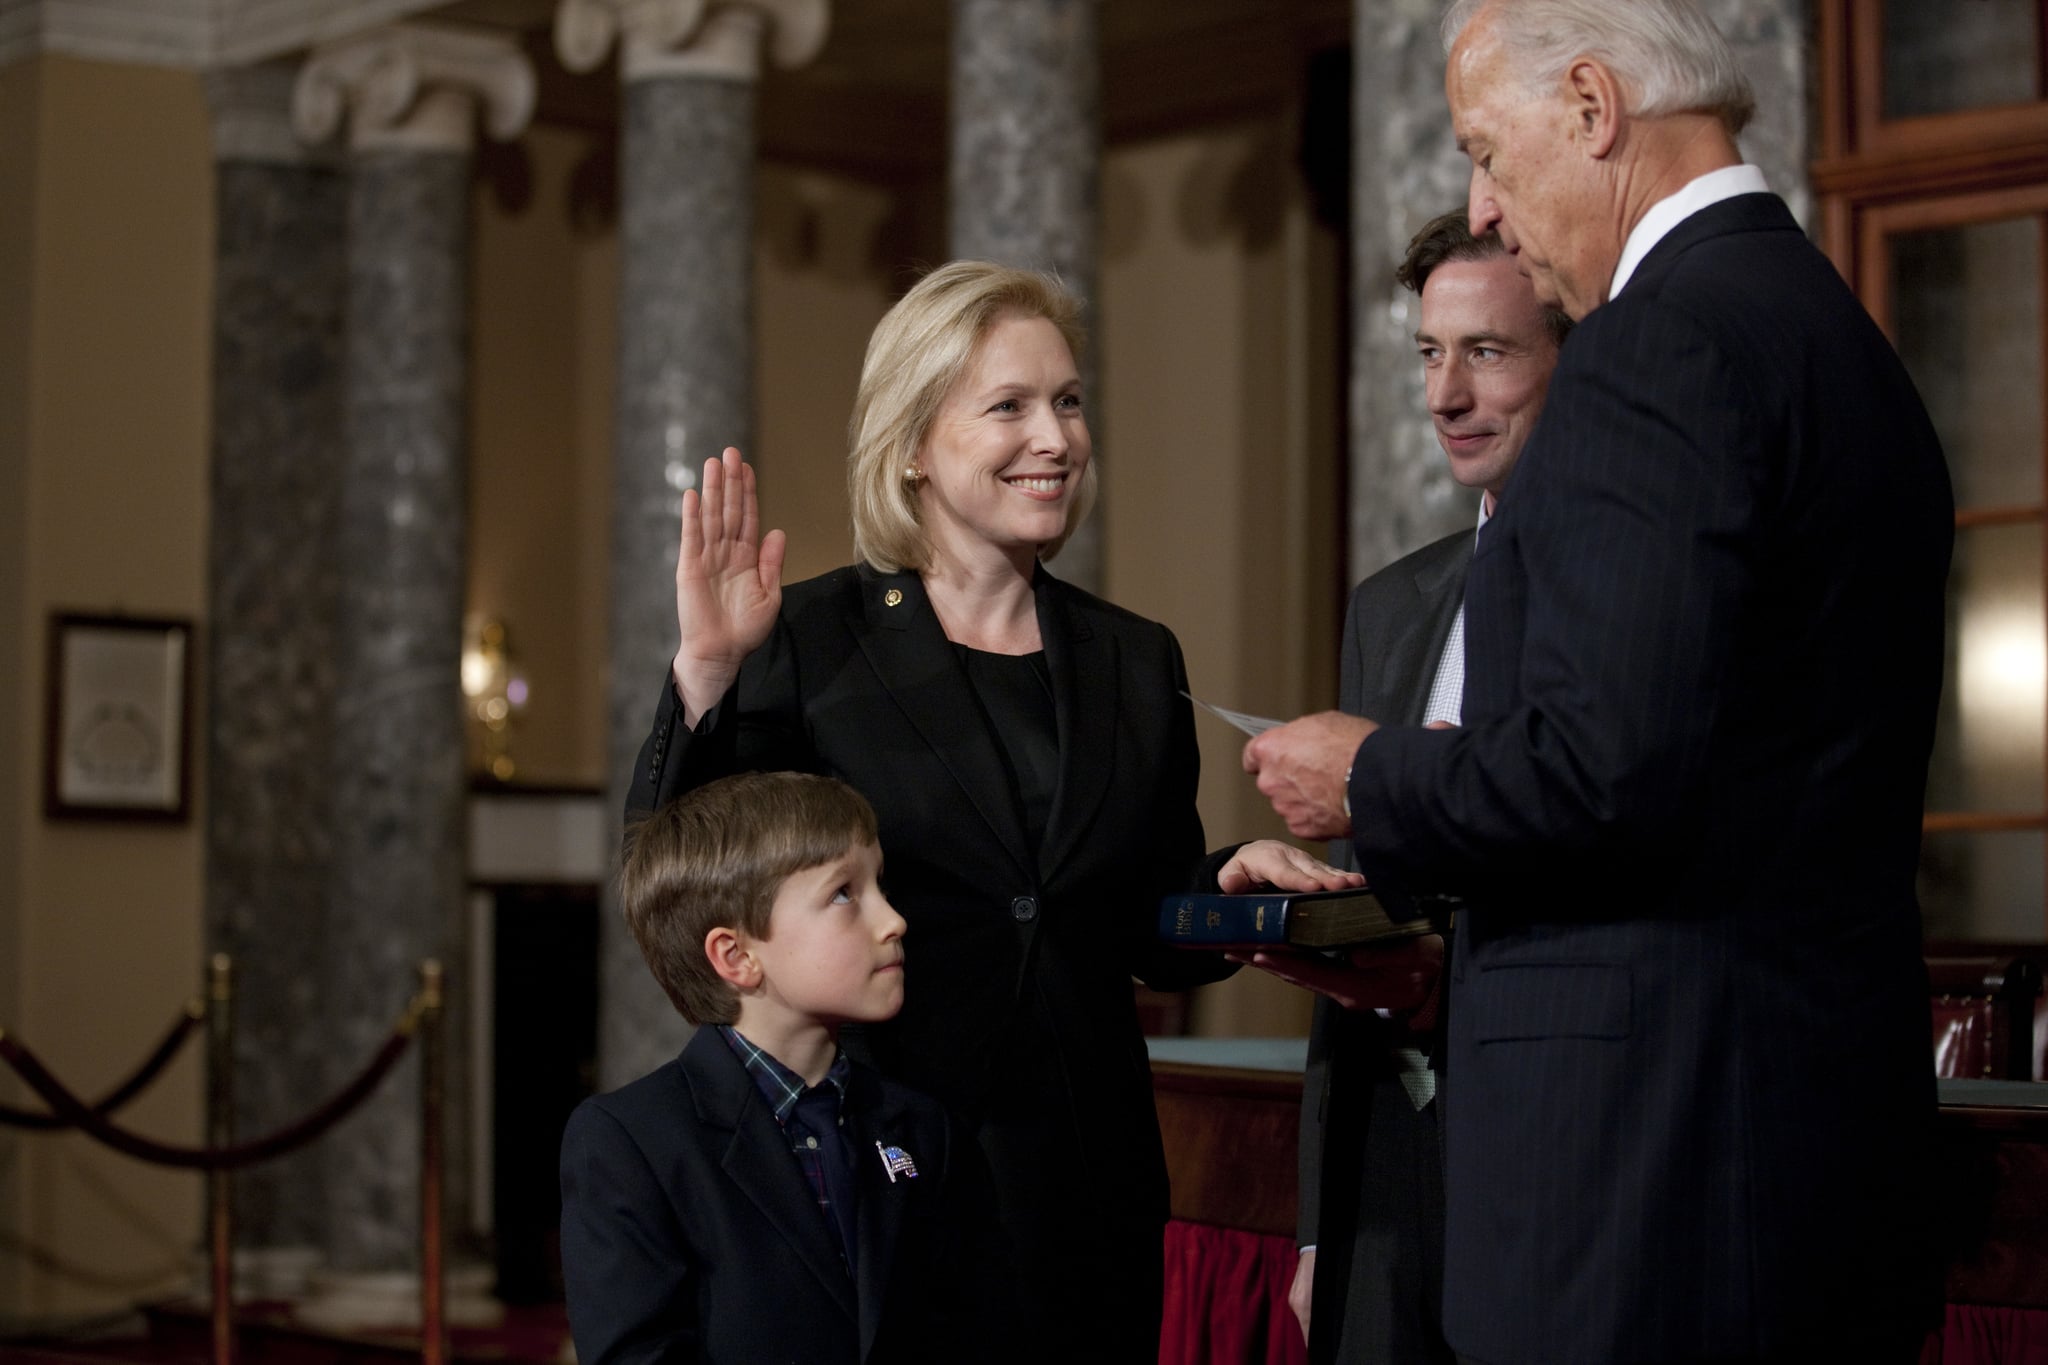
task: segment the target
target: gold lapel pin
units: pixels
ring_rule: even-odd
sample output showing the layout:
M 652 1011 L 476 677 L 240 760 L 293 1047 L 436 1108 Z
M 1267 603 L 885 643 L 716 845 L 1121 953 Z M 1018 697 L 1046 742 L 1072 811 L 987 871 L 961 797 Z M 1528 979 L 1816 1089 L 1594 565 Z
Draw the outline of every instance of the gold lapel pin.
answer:
M 900 605 L 903 600 L 903 594 L 899 589 L 891 588 L 885 592 L 884 601 L 886 606 L 893 607 Z

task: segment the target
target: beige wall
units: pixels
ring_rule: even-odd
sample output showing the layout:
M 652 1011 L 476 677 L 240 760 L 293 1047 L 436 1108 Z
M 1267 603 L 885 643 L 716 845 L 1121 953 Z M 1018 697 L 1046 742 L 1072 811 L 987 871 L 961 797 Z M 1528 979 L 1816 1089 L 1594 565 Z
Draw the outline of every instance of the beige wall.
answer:
M 846 498 L 847 427 L 868 335 L 911 276 L 885 264 L 884 232 L 898 209 L 897 197 L 875 187 L 841 177 L 769 166 L 759 176 L 756 264 L 756 437 L 761 466 L 764 519 L 791 534 L 785 581 L 797 581 L 853 561 L 852 537 Z
M 1335 511 L 1308 491 L 1327 487 L 1338 456 L 1332 392 L 1309 377 L 1331 369 L 1330 299 L 1314 283 L 1332 278 L 1323 242 L 1289 173 L 1282 127 L 1276 121 L 1119 148 L 1107 159 L 1101 313 L 1104 400 L 1101 451 L 1109 531 L 1107 588 L 1115 601 L 1171 625 L 1183 645 L 1194 695 L 1236 709 L 1282 717 L 1333 704 L 1335 644 L 1326 588 L 1335 550 Z M 1211 845 L 1286 833 L 1239 767 L 1243 735 L 1211 717 L 1197 717 L 1203 760 L 1201 805 Z M 1247 972 L 1202 993 L 1196 1008 L 1197 1032 L 1286 1036 L 1306 1032 L 1308 997 L 1261 974 Z
M 27 555 L 27 466 L 31 333 L 33 205 L 40 70 L 34 63 L 0 67 L 0 775 L 16 775 L 0 782 L 0 1028 L 18 1020 L 24 976 L 22 910 L 26 883 L 22 857 L 24 826 L 33 797 L 32 785 L 21 776 L 32 771 L 33 731 L 27 720 L 30 631 L 25 591 Z M 0 1132 L 0 1235 L 20 1229 L 25 1143 Z M 0 1245 L 0 1315 L 19 1303 L 23 1292 L 23 1261 Z M 25 1093 L 5 1068 L 0 1068 L 0 1102 L 21 1104 Z
M 200 83 L 194 76 L 43 57 L 0 78 L 4 260 L 5 339 L 0 346 L 0 417 L 0 484 L 20 494 L 0 500 L 0 536 L 17 549 L 0 582 L 6 596 L 9 754 L 0 847 L 11 846 L 0 956 L 18 976 L 3 1020 L 76 1090 L 97 1094 L 141 1058 L 196 987 L 200 956 L 201 814 L 170 828 L 45 821 L 40 814 L 44 623 L 54 608 L 198 618 L 203 610 L 212 211 L 207 125 Z M 124 1301 L 182 1275 L 199 1227 L 198 1180 L 107 1153 L 81 1138 L 0 1131 L 0 1159 L 14 1204 L 0 1258 L 17 1276 L 5 1311 L 58 1316 Z M 182 1143 L 199 1137 L 197 1060 L 189 1055 L 123 1116 L 138 1130 Z
M 570 180 L 593 149 L 587 135 L 539 127 L 519 140 L 531 174 L 529 197 L 517 205 L 502 205 L 483 181 L 476 190 L 473 250 L 470 523 L 468 611 L 502 619 L 531 688 L 531 701 L 513 730 L 512 749 L 520 782 L 600 783 L 604 710 L 603 677 L 615 258 L 611 231 L 571 227 Z

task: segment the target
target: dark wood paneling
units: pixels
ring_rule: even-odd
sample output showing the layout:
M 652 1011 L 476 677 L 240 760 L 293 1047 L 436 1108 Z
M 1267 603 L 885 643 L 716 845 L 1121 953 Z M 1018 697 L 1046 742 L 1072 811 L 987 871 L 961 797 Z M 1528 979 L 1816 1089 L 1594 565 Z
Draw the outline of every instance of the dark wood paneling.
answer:
M 1154 1062 L 1154 1087 L 1172 1190 L 1172 1211 L 1175 1218 L 1286 1237 L 1294 1234 L 1297 1185 L 1296 1157 L 1302 1080 L 1298 1073 L 1254 1071 Z

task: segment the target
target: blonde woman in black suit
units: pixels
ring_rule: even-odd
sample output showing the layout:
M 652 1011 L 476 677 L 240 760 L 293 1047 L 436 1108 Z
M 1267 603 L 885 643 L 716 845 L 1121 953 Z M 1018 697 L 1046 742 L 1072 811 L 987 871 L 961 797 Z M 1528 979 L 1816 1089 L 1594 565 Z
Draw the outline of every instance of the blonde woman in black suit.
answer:
M 895 1021 L 846 1034 L 848 1048 L 892 1077 L 939 1097 L 976 1130 L 989 1159 L 1027 1313 L 1044 1351 L 1087 1360 L 1156 1360 L 1167 1178 L 1130 978 L 1173 989 L 1224 976 L 1227 963 L 1162 948 L 1154 937 L 1159 898 L 1186 887 L 1342 887 L 1356 880 L 1289 845 L 1264 840 L 1206 857 L 1196 800 L 1198 757 L 1181 651 L 1169 630 L 1053 578 L 1044 567 L 1087 513 L 1096 480 L 1075 352 L 1081 341 L 1076 300 L 1051 278 L 982 262 L 955 262 L 930 273 L 887 314 L 871 338 L 851 425 L 849 489 L 859 563 L 782 590 L 783 533 L 759 534 L 753 474 L 733 449 L 706 468 L 702 494 L 684 494 L 677 588 L 681 641 L 629 794 L 629 818 L 725 772 L 786 768 L 833 774 L 863 791 L 878 809 L 889 897 L 909 924 L 907 1005 Z

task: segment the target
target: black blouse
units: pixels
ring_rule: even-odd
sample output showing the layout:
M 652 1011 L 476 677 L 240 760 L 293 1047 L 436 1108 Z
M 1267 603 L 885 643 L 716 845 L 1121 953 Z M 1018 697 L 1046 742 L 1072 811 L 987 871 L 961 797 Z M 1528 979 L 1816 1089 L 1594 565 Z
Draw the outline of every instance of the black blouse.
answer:
M 1041 850 L 1049 820 L 1059 774 L 1059 746 L 1050 671 L 1043 651 L 1022 655 L 996 654 L 975 649 L 955 642 L 953 646 L 974 691 L 1006 767 L 1012 795 L 1031 850 Z

